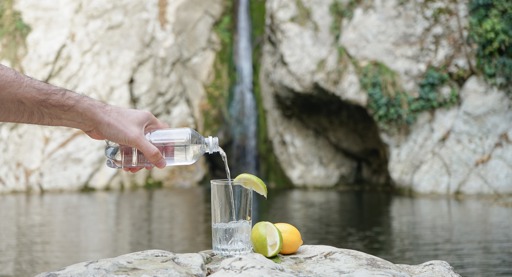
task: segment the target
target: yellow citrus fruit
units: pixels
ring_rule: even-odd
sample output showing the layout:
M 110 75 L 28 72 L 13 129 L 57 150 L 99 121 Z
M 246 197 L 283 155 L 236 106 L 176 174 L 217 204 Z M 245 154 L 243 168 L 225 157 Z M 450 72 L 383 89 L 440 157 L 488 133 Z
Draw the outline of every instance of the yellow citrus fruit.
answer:
M 272 257 L 277 255 L 282 249 L 283 241 L 281 234 L 278 228 L 273 224 L 267 221 L 262 221 L 255 224 L 252 229 L 251 234 L 251 241 L 253 245 L 254 252 L 259 253 L 267 257 Z
M 283 246 L 279 254 L 292 254 L 296 252 L 303 243 L 302 237 L 298 229 L 294 226 L 290 224 L 286 223 L 277 223 L 273 224 L 280 230 L 282 236 L 283 242 Z
M 234 182 L 241 182 L 242 186 L 253 190 L 266 198 L 267 196 L 267 189 L 266 185 L 261 179 L 254 175 L 247 173 L 243 173 L 239 175 L 234 179 Z

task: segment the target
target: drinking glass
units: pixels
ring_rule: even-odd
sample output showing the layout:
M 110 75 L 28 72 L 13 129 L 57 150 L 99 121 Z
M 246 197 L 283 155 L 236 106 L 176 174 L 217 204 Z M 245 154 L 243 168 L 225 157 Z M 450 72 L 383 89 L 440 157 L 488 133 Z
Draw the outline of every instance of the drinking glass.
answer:
M 221 180 L 211 180 L 211 202 L 212 224 L 212 249 L 215 254 L 225 256 L 231 256 L 247 254 L 252 252 L 252 246 L 250 236 L 252 225 L 251 213 L 252 211 L 252 189 L 248 189 L 242 186 L 240 182 L 236 182 L 223 179 Z

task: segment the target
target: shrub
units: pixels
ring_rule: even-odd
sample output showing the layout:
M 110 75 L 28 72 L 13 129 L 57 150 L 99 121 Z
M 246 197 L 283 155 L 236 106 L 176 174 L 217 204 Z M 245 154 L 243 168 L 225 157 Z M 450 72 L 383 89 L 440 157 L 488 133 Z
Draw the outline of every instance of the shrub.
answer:
M 382 63 L 374 62 L 360 69 L 360 81 L 362 86 L 368 93 L 369 98 L 368 107 L 373 118 L 384 128 L 406 126 L 414 122 L 418 114 L 422 112 L 452 105 L 458 102 L 458 94 L 455 84 L 452 83 L 448 75 L 441 69 L 433 67 L 429 67 L 419 83 L 419 91 L 417 97 L 413 97 L 399 86 L 398 75 Z M 450 95 L 442 95 L 440 89 L 447 85 L 450 89 Z
M 477 69 L 483 74 L 489 83 L 507 91 L 509 95 L 512 94 L 512 5 L 509 0 L 471 0 L 469 3 L 469 37 L 472 42 L 476 44 Z

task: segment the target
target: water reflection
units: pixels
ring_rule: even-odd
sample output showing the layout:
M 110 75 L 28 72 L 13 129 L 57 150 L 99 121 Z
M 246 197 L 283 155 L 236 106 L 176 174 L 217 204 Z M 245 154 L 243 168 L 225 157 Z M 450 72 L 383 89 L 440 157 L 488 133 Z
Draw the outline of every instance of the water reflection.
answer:
M 389 207 L 392 199 L 388 194 L 369 193 L 351 193 L 334 191 L 318 190 L 307 191 L 301 190 L 290 190 L 273 193 L 271 201 L 261 202 L 263 212 L 262 217 L 273 222 L 286 221 L 300 228 L 306 244 L 326 244 L 345 248 L 370 250 L 374 254 L 380 254 L 382 249 L 386 249 L 389 242 L 387 238 L 391 235 Z
M 211 244 L 211 232 L 209 228 L 209 194 L 201 188 L 189 189 L 159 190 L 143 190 L 124 192 L 70 193 L 56 194 L 32 195 L 17 194 L 0 196 L 0 276 L 30 276 L 39 272 L 53 270 L 77 262 L 115 256 L 145 249 L 164 249 L 175 252 L 196 252 L 209 248 Z
M 381 193 L 359 192 L 343 192 L 331 190 L 286 190 L 269 192 L 269 199 L 259 201 L 254 221 L 290 222 L 300 229 L 306 244 L 321 244 L 363 251 L 397 263 L 416 264 L 435 259 L 445 260 L 454 266 L 456 271 L 464 276 L 512 276 L 512 233 L 512 209 L 492 204 L 486 201 L 399 197 Z M 37 273 L 56 269 L 77 262 L 115 256 L 145 249 L 162 249 L 180 253 L 201 251 L 211 247 L 209 190 L 201 188 L 192 189 L 144 190 L 118 192 L 70 193 L 35 195 L 16 194 L 12 195 L 0 195 L 0 276 L 31 276 Z
M 384 256 L 399 263 L 411 262 L 418 263 L 428 260 L 440 259 L 448 261 L 452 266 L 460 271 L 463 276 L 512 276 L 512 232 L 512 208 L 503 207 L 490 202 L 473 200 L 459 201 L 451 199 L 415 199 L 400 197 L 395 197 L 391 207 L 393 236 L 391 238 L 394 244 L 392 250 Z

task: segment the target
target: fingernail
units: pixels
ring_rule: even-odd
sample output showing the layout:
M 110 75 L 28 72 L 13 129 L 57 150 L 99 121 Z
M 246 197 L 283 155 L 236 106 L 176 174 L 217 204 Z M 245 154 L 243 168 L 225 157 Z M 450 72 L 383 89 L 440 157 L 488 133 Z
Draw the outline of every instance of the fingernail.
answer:
M 159 168 L 164 168 L 166 165 L 166 161 L 163 159 L 162 159 L 156 164 L 154 165 Z

